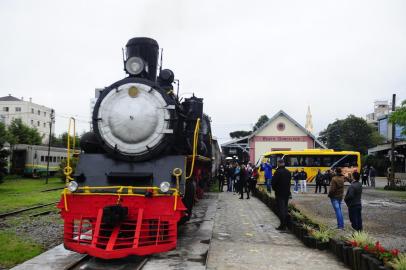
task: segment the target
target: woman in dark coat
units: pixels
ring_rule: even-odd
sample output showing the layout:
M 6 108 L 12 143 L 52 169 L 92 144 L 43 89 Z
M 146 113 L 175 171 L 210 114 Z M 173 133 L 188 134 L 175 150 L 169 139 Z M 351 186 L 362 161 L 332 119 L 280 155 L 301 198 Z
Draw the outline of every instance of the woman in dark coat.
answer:
M 249 199 L 249 193 L 247 185 L 248 183 L 248 172 L 245 165 L 243 163 L 241 166 L 239 181 L 238 185 L 239 191 L 241 195 L 239 199 L 243 199 L 243 196 L 244 190 L 247 194 L 247 199 Z

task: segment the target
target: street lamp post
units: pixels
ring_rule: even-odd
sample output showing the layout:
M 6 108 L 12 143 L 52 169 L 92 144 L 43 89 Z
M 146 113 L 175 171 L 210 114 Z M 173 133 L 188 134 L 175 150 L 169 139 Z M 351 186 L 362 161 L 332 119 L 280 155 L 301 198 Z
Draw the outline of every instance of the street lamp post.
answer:
M 48 150 L 47 158 L 47 162 L 46 179 L 45 184 L 48 184 L 49 172 L 50 153 L 51 144 L 52 132 L 52 125 L 54 121 L 54 111 L 55 110 L 51 109 L 51 113 L 50 118 L 51 118 L 49 124 L 50 129 L 49 130 Z

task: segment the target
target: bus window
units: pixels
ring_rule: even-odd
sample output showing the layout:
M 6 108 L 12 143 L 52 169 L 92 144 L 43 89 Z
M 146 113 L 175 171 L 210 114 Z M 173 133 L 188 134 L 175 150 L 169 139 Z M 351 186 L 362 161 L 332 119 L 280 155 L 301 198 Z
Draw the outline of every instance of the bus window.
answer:
M 279 154 L 280 155 L 273 155 L 268 157 L 268 160 L 273 168 L 276 168 L 277 166 L 277 161 L 281 159 L 283 155 Z
M 298 156 L 294 155 L 288 155 L 290 156 L 285 156 L 285 160 L 286 166 L 293 167 L 298 167 L 299 165 L 299 161 Z
M 334 161 L 334 157 L 329 155 L 325 156 L 322 157 L 321 166 L 324 167 L 331 167 L 333 165 Z
M 358 166 L 357 161 L 357 156 L 355 155 L 345 155 L 341 156 L 336 156 L 337 159 L 335 163 L 335 167 L 354 167 Z

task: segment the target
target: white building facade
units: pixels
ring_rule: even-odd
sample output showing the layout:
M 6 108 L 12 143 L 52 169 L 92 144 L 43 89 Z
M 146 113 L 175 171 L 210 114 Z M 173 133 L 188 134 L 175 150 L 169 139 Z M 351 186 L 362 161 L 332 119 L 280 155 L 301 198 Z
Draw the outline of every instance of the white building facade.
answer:
M 0 122 L 2 122 L 8 127 L 14 119 L 21 119 L 24 124 L 30 127 L 37 129 L 39 133 L 42 138 L 42 143 L 44 144 L 48 143 L 50 127 L 51 119 L 51 115 L 52 109 L 48 107 L 34 103 L 32 102 L 31 97 L 28 102 L 21 98 L 21 99 L 8 95 L 9 96 L 0 97 Z M 54 131 L 54 125 L 52 125 L 52 134 Z

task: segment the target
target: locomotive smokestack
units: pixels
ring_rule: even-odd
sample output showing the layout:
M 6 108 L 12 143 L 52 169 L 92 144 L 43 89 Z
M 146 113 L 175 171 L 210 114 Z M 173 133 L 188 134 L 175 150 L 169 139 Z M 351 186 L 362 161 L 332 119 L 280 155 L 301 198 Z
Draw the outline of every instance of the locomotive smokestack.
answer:
M 148 80 L 156 81 L 157 66 L 158 64 L 159 48 L 158 44 L 154 39 L 148 38 L 132 38 L 127 42 L 126 47 L 126 51 L 125 68 L 127 73 L 134 76 L 150 79 Z

